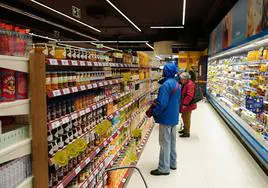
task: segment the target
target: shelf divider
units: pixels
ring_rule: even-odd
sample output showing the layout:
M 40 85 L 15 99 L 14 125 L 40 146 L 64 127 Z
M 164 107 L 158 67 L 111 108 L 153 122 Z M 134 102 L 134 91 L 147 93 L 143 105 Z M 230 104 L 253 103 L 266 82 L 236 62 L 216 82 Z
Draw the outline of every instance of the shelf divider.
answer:
M 46 71 L 45 56 L 40 53 L 34 53 L 30 55 L 30 78 L 31 100 L 31 108 L 32 130 L 32 161 L 34 181 L 34 187 L 43 188 L 47 188 L 49 180 L 48 171 L 48 152 L 47 133 L 46 118 L 47 120 L 46 97 L 46 90 L 45 79 Z

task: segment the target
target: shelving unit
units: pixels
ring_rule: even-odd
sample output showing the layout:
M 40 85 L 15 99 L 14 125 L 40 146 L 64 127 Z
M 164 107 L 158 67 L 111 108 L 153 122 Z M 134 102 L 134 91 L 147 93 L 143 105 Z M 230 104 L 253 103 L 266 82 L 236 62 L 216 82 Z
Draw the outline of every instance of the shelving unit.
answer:
M 136 64 L 129 64 L 108 62 L 72 60 L 47 58 L 42 53 L 35 53 L 30 55 L 30 62 L 31 98 L 33 142 L 33 173 L 35 178 L 34 187 L 43 188 L 49 187 L 49 180 L 51 180 L 49 176 L 50 168 L 47 164 L 56 166 L 55 157 L 59 152 L 64 152 L 72 144 L 85 139 L 92 131 L 95 135 L 96 127 L 103 122 L 114 122 L 117 118 L 121 118 L 119 123 L 112 123 L 111 135 L 101 138 L 101 142 L 95 145 L 93 150 L 88 153 L 80 160 L 77 159 L 78 163 L 52 187 L 55 188 L 61 188 L 66 187 L 75 182 L 74 180 L 90 166 L 96 163 L 96 159 L 102 159 L 101 155 L 105 151 L 109 149 L 111 144 L 115 144 L 114 142 L 124 138 L 124 141 L 114 154 L 110 154 L 109 160 L 98 161 L 97 166 L 93 167 L 91 174 L 76 187 L 101 187 L 102 183 L 96 180 L 97 177 L 104 176 L 109 179 L 109 175 L 103 173 L 104 169 L 113 166 L 115 162 L 123 151 L 128 148 L 131 140 L 133 141 L 131 133 L 135 129 L 141 129 L 146 119 L 144 117 L 146 108 L 148 108 L 149 103 L 148 99 L 150 98 L 152 90 L 151 85 L 151 79 L 149 74 L 150 66 L 140 66 Z M 117 78 L 113 76 L 104 77 L 98 81 L 91 80 L 90 83 L 82 84 L 74 86 L 55 89 L 46 91 L 46 72 L 51 71 L 64 69 L 65 72 L 68 69 L 78 71 L 92 70 L 99 71 L 105 70 L 106 66 L 111 68 L 108 70 L 123 71 L 121 76 Z M 69 143 L 58 149 L 56 153 L 48 155 L 48 133 L 57 131 L 65 125 L 79 121 L 93 113 L 108 107 L 111 104 L 116 105 L 112 112 L 101 117 L 96 125 L 90 128 L 84 129 L 83 127 L 83 132 L 74 138 Z M 47 109 L 48 103 L 53 103 L 53 101 L 59 101 L 63 98 L 75 97 L 85 95 L 88 93 L 97 93 L 107 88 L 116 87 L 121 91 L 103 97 L 83 107 L 67 113 L 47 122 Z M 141 80 L 137 80 L 136 77 L 131 78 L 131 71 L 135 73 L 139 77 L 144 74 Z M 138 116 L 140 118 L 139 122 L 136 122 Z
M 25 130 L 30 131 L 31 129 L 28 121 L 30 112 L 30 99 L 17 99 L 13 101 L 0 101 L 0 115 L 2 119 L 9 118 L 13 118 L 14 121 L 10 127 L 5 125 L 5 123 L 2 124 L 2 129 L 7 131 L 0 131 L 0 139 L 3 144 L 7 144 L 6 147 L 2 147 L 0 150 L 0 165 L 6 166 L 10 169 L 10 176 L 14 176 L 13 181 L 8 185 L 19 183 L 16 187 L 21 188 L 32 188 L 32 184 L 33 176 L 27 178 L 30 174 L 28 168 L 31 168 L 30 161 L 30 157 L 32 149 L 31 144 L 33 140 L 25 135 L 31 135 L 31 133 L 26 133 Z M 4 55 L 0 55 L 0 68 L 26 73 L 29 73 L 29 62 L 28 58 L 24 57 L 8 56 Z M 22 129 L 21 127 L 17 128 L 9 128 L 21 123 L 16 121 L 17 117 L 20 117 L 23 121 L 27 121 Z M 11 167 L 17 161 L 17 170 L 20 170 L 20 174 L 16 173 Z M 22 87 L 27 87 L 28 82 L 24 84 L 27 85 Z M 30 127 L 25 129 L 23 129 L 28 126 Z M 7 173 L 5 172 L 1 172 L 2 174 Z M 25 164 L 27 160 L 29 163 Z M 7 180 L 10 177 L 6 177 Z M 3 78 L 1 76 L 0 80 Z

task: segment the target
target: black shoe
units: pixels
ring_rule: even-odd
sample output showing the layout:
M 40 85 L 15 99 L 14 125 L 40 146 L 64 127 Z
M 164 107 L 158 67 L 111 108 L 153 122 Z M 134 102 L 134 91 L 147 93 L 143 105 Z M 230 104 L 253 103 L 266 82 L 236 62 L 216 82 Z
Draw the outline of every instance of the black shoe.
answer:
M 184 134 L 184 129 L 178 132 L 180 134 Z
M 156 170 L 152 170 L 151 173 L 151 175 L 158 176 L 165 175 L 169 175 L 170 173 L 169 172 L 167 173 L 160 172 L 157 168 Z
M 171 170 L 177 170 L 177 168 L 174 168 L 170 167 Z
M 190 137 L 190 133 L 183 133 L 183 134 L 179 136 L 182 138 Z

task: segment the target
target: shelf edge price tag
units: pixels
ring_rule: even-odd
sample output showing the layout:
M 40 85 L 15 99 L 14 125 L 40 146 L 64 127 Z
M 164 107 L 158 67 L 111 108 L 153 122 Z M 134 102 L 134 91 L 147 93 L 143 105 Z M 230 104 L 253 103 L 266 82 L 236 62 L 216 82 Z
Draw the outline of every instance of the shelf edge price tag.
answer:
M 90 162 L 90 158 L 89 157 L 85 160 L 86 164 L 88 164 Z
M 61 60 L 61 64 L 66 66 L 70 65 L 69 64 L 68 60 Z
M 64 94 L 69 94 L 70 93 L 70 89 L 68 88 L 64 88 L 63 91 Z
M 60 126 L 60 122 L 58 121 L 56 121 L 51 124 L 52 129 L 54 129 Z
M 73 66 L 78 66 L 78 62 L 74 60 L 71 61 L 71 62 Z
M 110 80 L 108 81 L 110 85 L 114 84 L 112 83 L 114 82 Z
M 85 110 L 87 114 L 88 113 L 90 112 L 90 108 L 88 108 Z
M 79 165 L 75 170 L 76 175 L 79 174 L 80 170 L 81 172 L 81 167 Z
M 96 105 L 93 105 L 92 108 L 94 110 L 96 110 Z
M 103 82 L 99 82 L 99 86 L 102 87 L 103 86 Z
M 93 88 L 97 88 L 98 87 L 96 83 L 93 83 Z
M 83 84 L 81 87 L 80 85 L 80 89 L 83 91 L 87 89 L 86 88 Z
M 94 178 L 92 174 L 89 178 L 90 183 L 93 179 Z
M 87 188 L 88 184 L 87 180 L 83 185 L 83 188 Z
M 77 113 L 73 113 L 71 116 L 72 120 L 79 118 L 78 117 Z
M 52 90 L 53 96 L 60 96 L 61 94 L 60 90 L 54 90 L 53 92 Z
M 62 123 L 65 124 L 69 122 L 70 121 L 69 117 L 66 117 L 62 119 Z
M 88 89 L 92 89 L 92 84 L 89 84 L 87 85 Z
M 104 144 L 105 147 L 107 145 L 107 141 L 105 141 Z
M 97 62 L 93 62 L 94 66 L 98 66 L 98 63 Z
M 87 62 L 88 66 L 92 66 L 92 62 Z
M 86 66 L 85 61 L 80 61 L 80 65 L 82 66 Z
M 62 183 L 58 186 L 56 187 L 58 188 L 64 188 L 63 183 Z
M 100 152 L 100 148 L 97 148 L 96 150 L 96 154 L 98 154 Z
M 81 116 L 85 115 L 85 110 L 81 110 L 79 113 L 80 117 Z
M 55 59 L 49 59 L 49 64 L 52 65 L 58 65 L 58 61 Z
M 98 169 L 97 168 L 94 172 L 95 177 L 98 173 Z
M 72 88 L 72 92 L 78 92 L 78 88 L 76 87 L 72 87 L 71 90 Z

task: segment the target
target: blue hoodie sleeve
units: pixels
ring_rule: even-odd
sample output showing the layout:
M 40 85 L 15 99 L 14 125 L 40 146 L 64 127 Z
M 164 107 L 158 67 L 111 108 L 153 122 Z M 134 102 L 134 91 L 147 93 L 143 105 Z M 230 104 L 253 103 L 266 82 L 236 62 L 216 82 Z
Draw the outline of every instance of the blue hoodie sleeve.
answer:
M 158 96 L 156 100 L 156 105 L 152 110 L 152 114 L 153 116 L 157 116 L 161 115 L 162 111 L 166 109 L 168 105 L 170 92 L 169 91 L 168 85 L 164 84 L 160 87 L 159 91 Z

